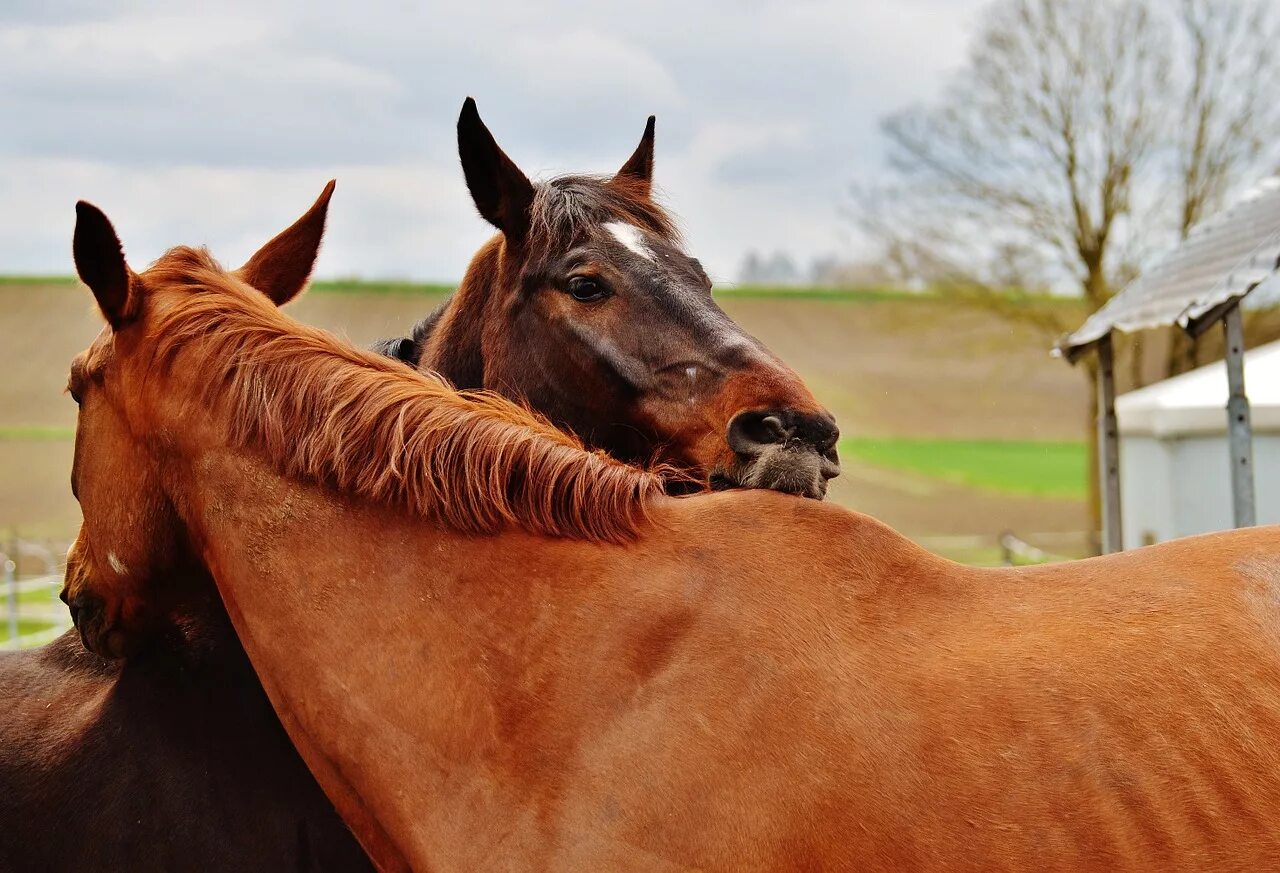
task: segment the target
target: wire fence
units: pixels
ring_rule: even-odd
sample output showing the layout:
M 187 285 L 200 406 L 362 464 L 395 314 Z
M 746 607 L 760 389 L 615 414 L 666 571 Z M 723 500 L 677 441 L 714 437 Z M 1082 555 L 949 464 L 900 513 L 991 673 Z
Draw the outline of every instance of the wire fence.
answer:
M 917 543 L 930 551 L 961 563 L 982 566 L 1021 566 L 1069 560 L 1091 556 L 1095 553 L 1094 538 L 1083 532 L 1049 532 L 1016 534 L 1006 531 L 996 535 L 948 535 L 912 537 Z
M 0 626 L 0 651 L 38 646 L 55 638 L 71 625 L 69 612 L 59 599 L 65 568 L 66 543 L 54 540 L 27 540 L 11 535 L 0 542 L 0 587 L 4 602 L 4 616 Z

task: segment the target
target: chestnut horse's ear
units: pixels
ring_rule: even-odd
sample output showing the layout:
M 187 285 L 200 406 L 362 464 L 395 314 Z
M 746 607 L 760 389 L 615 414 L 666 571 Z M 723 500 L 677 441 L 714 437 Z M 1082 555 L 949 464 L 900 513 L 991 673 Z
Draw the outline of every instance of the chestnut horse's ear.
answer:
M 479 115 L 474 99 L 468 97 L 463 104 L 457 127 L 459 153 L 466 181 L 474 202 L 481 215 L 513 241 L 520 242 L 528 231 L 530 220 L 529 211 L 534 195 L 534 187 L 527 177 L 501 149 Z
M 73 239 L 73 257 L 79 277 L 92 291 L 103 314 L 113 329 L 118 329 L 133 316 L 136 302 L 131 291 L 132 272 L 127 266 L 119 239 L 109 220 L 101 210 L 86 201 L 79 201 L 76 205 L 77 219 Z
M 337 182 L 331 179 L 311 208 L 292 225 L 268 242 L 234 273 L 252 287 L 259 290 L 279 306 L 285 304 L 304 289 L 315 263 L 325 228 L 328 206 Z
M 651 185 L 653 172 L 655 117 L 651 115 L 648 119 L 645 129 L 639 144 L 631 156 L 616 174 L 615 179 L 626 179 L 643 184 L 646 194 Z

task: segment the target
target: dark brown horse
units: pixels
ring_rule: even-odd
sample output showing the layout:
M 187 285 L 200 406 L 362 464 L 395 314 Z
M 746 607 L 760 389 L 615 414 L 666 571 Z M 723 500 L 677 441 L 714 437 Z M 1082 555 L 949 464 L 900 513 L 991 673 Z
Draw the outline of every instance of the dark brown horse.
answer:
M 128 662 L 108 660 L 85 650 L 78 634 L 73 630 L 38 650 L 0 654 L 0 870 L 9 871 L 335 871 L 367 871 L 373 867 L 292 746 L 234 635 L 212 619 L 217 607 L 201 622 L 207 645 L 185 643 L 174 648 L 155 647 Z
M 41 649 L 0 655 L 0 871 L 126 870 L 131 871 L 367 871 L 373 867 L 291 745 L 216 598 L 194 598 L 184 609 L 180 628 L 125 663 L 86 652 L 77 632 L 71 631 Z M 323 230 L 331 186 L 307 215 L 257 253 L 239 273 L 265 293 L 289 297 L 306 283 Z M 209 581 L 191 566 L 172 566 L 169 581 L 187 590 L 208 590 Z
M 651 198 L 655 120 L 651 117 L 637 149 L 613 177 L 567 176 L 533 184 L 500 148 L 468 98 L 458 121 L 459 152 L 467 183 L 480 214 L 500 231 L 473 259 L 459 289 L 407 337 L 378 343 L 376 350 L 445 376 L 457 389 L 490 389 L 525 402 L 587 443 L 620 458 L 644 463 L 656 458 L 691 471 L 696 478 L 718 487 L 761 487 L 821 498 L 838 470 L 836 424 L 791 369 L 732 321 L 713 301 L 710 281 L 698 261 L 685 253 L 671 217 Z
M 1000 571 L 959 566 L 929 554 L 873 520 L 830 505 L 756 490 L 667 498 L 660 477 L 592 453 L 514 404 L 492 395 L 472 396 L 288 319 L 265 297 L 194 249 L 172 249 L 142 276 L 130 275 L 106 217 L 86 205 L 77 228 L 77 262 L 110 326 L 71 366 L 71 388 L 79 400 L 77 484 L 85 521 L 70 558 L 66 589 L 89 646 L 117 653 L 188 595 L 173 588 L 173 568 L 193 563 L 208 571 L 290 737 L 371 856 L 388 870 L 930 870 L 1275 870 L 1280 862 L 1280 528 L 1248 528 L 1080 562 Z

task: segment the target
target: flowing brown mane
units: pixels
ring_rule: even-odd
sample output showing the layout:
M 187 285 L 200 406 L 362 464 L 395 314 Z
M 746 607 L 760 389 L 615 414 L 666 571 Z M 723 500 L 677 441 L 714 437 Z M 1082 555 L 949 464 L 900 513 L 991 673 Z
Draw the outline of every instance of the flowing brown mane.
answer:
M 202 375 L 200 403 L 225 410 L 227 437 L 234 445 L 258 447 L 283 473 L 393 504 L 457 530 L 484 535 L 514 524 L 536 533 L 617 542 L 631 538 L 645 518 L 649 499 L 663 493 L 663 469 L 643 470 L 584 449 L 581 443 L 521 406 L 488 392 L 456 392 L 443 381 L 341 341 L 327 332 L 293 322 L 264 297 L 226 272 L 203 250 L 180 247 L 167 252 L 144 276 L 149 294 L 181 293 L 182 299 L 157 305 L 153 326 L 158 366 L 182 366 Z

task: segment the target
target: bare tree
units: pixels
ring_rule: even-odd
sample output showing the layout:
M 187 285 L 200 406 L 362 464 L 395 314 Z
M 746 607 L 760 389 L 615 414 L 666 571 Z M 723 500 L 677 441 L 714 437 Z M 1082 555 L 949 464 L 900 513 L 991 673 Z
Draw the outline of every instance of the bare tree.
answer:
M 1280 102 L 1276 91 L 1280 81 L 1280 22 L 1274 0 L 1181 0 L 1177 9 L 1186 58 L 1183 88 L 1181 138 L 1177 143 L 1177 169 L 1183 189 L 1178 232 L 1184 239 L 1196 223 L 1222 206 L 1226 195 L 1240 182 L 1243 174 L 1255 172 L 1261 161 L 1275 154 L 1275 139 L 1280 130 Z
M 1103 305 L 1134 256 L 1133 219 L 1150 206 L 1141 201 L 1146 176 L 1157 169 L 1162 134 L 1160 106 L 1170 67 L 1165 23 L 1140 0 L 1006 0 L 992 7 L 972 46 L 967 66 L 955 76 L 938 106 L 906 110 L 885 122 L 897 184 L 859 193 L 857 218 L 903 271 L 992 308 L 1004 316 L 1026 321 L 1057 337 L 1067 329 L 1055 307 L 1036 305 L 1037 292 L 1069 283 L 1080 290 L 1090 311 Z M 1092 482 L 1090 502 L 1095 519 L 1100 513 L 1097 484 Z M 1095 371 L 1085 367 L 1092 387 Z
M 1280 20 L 1273 0 L 1178 0 L 1175 10 L 1178 65 L 1174 68 L 1175 111 L 1180 122 L 1172 126 L 1173 171 L 1176 175 L 1180 202 L 1176 205 L 1178 239 L 1185 239 L 1196 224 L 1222 207 L 1229 193 L 1275 158 L 1275 141 L 1280 132 L 1280 101 L 1276 101 L 1280 77 Z M 1164 371 L 1170 376 L 1196 365 L 1195 343 L 1180 331 L 1169 345 Z

